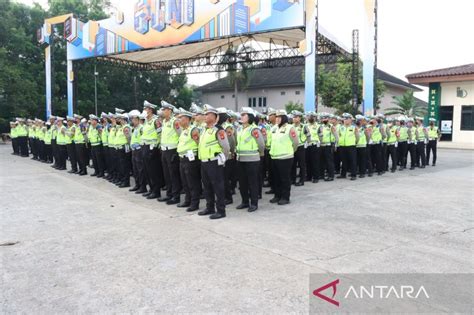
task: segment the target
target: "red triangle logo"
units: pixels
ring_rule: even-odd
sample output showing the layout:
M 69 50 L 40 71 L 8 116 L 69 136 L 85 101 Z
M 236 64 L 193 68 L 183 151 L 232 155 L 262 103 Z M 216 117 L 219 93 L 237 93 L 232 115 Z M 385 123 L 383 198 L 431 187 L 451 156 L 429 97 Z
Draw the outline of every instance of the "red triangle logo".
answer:
M 339 307 L 339 302 L 333 299 L 337 291 L 337 284 L 339 284 L 339 279 L 336 280 L 331 282 L 313 291 L 313 295 L 314 295 L 319 298 L 323 299 L 323 300 L 332 304 Z M 321 294 L 323 290 L 329 289 L 327 288 L 332 288 L 333 293 L 331 297 Z

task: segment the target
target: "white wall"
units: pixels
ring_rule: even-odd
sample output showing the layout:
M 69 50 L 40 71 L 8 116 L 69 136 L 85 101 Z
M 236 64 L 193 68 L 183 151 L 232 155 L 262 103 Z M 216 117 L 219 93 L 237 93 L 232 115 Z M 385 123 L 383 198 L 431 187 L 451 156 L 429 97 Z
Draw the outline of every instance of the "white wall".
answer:
M 461 113 L 462 105 L 474 105 L 474 81 L 469 81 L 465 82 L 459 82 L 441 83 L 441 106 L 453 106 L 453 130 L 452 141 L 459 143 L 474 143 L 474 131 L 460 130 L 461 118 Z M 465 98 L 457 97 L 457 88 L 459 87 L 467 91 L 467 95 Z

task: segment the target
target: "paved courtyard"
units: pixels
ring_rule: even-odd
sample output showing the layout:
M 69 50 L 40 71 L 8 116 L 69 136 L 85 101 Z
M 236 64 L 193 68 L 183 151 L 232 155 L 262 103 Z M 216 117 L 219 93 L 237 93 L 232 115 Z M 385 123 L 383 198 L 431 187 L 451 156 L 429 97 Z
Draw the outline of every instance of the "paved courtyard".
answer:
M 292 204 L 284 207 L 268 204 L 269 196 L 265 195 L 257 212 L 253 213 L 235 209 L 239 198 L 227 210 L 227 219 L 214 221 L 138 196 L 105 181 L 90 177 L 81 177 L 54 170 L 46 164 L 10 155 L 11 147 L 3 144 L 0 148 L 0 260 L 1 274 L 0 313 L 144 312 L 255 313 L 308 313 L 308 285 L 310 273 L 411 273 L 415 272 L 432 273 L 474 272 L 473 251 L 474 151 L 439 150 L 438 165 L 424 170 L 406 171 L 356 181 L 340 180 L 292 188 Z

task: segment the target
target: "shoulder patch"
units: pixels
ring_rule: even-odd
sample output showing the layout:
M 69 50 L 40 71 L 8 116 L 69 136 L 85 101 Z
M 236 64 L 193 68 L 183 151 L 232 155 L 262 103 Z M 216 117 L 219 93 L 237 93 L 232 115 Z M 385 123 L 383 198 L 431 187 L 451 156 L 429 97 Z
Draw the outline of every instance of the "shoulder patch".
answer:
M 294 128 L 293 127 L 290 131 L 290 136 L 294 138 L 296 138 L 297 134 L 296 136 L 296 132 Z
M 175 128 L 175 129 L 179 129 L 180 127 L 178 120 L 177 122 L 176 120 L 174 124 Z
M 256 138 L 258 139 L 259 138 L 259 134 L 258 129 L 254 129 L 252 132 L 252 135 Z
M 225 139 L 226 133 L 225 134 L 224 130 L 219 130 L 217 134 L 220 139 L 223 140 Z
M 155 120 L 155 124 L 156 128 L 161 128 L 162 126 L 161 122 L 159 120 Z

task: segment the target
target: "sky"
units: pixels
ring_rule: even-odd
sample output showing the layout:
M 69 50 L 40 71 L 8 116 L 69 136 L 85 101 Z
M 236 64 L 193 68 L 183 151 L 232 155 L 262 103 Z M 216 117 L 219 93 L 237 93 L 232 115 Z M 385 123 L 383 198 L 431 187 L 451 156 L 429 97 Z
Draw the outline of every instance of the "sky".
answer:
M 474 17 L 474 0 L 378 0 L 379 13 L 378 18 L 378 68 L 404 80 L 407 74 L 465 64 L 474 63 L 474 27 L 472 22 Z M 352 47 L 352 29 L 362 29 L 363 21 L 363 0 L 319 0 L 319 23 L 323 27 L 347 47 Z M 217 79 L 216 74 L 198 74 L 189 76 L 189 84 L 202 85 Z M 45 7 L 48 0 L 16 0 L 30 5 L 35 1 Z M 427 94 L 426 90 L 415 95 L 420 98 L 426 100 Z M 112 4 L 132 0 L 111 0 Z

